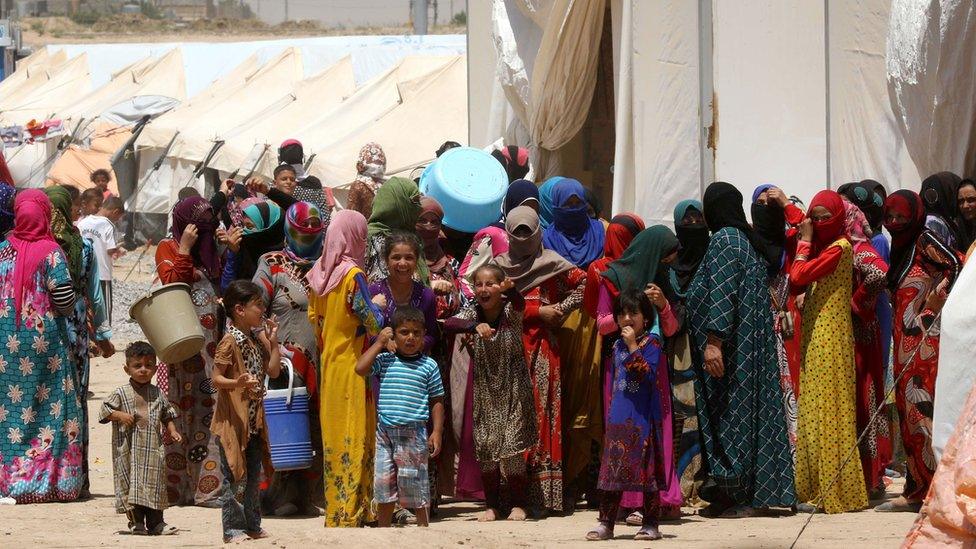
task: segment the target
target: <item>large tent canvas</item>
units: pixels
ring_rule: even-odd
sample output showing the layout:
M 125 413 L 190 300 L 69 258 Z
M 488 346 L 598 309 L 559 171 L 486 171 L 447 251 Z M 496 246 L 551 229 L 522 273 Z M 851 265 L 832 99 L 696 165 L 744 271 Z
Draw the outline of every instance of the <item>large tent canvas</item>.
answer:
M 405 173 L 434 159 L 437 148 L 447 140 L 463 140 L 468 131 L 467 110 L 467 68 L 465 56 L 459 56 L 433 74 L 422 76 L 398 86 L 402 103 L 387 113 L 353 133 L 324 146 L 310 167 L 310 172 L 330 186 L 346 185 L 356 176 L 356 162 L 360 148 L 367 142 L 377 142 L 383 147 L 387 160 L 387 174 Z M 319 135 L 328 130 L 324 128 Z
M 256 164 L 254 160 L 255 151 L 266 145 L 272 150 L 285 139 L 296 138 L 303 142 L 305 150 L 314 152 L 325 150 L 329 144 L 341 140 L 372 122 L 400 104 L 401 100 L 398 84 L 434 72 L 454 58 L 437 56 L 411 56 L 403 59 L 394 67 L 369 82 L 343 101 L 328 108 L 322 108 L 314 95 L 307 94 L 299 97 L 283 109 L 258 121 L 252 127 L 229 139 L 209 165 L 224 172 L 232 172 L 242 166 L 253 167 L 255 173 L 269 178 L 276 163 L 276 154 L 267 154 Z

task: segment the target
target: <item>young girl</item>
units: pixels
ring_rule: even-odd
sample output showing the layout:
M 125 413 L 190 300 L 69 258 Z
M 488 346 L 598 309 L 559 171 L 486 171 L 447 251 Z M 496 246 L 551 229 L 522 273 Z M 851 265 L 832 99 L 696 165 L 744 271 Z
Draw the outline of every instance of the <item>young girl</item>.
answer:
M 611 539 L 623 491 L 643 491 L 643 525 L 634 538 L 638 540 L 656 540 L 662 538 L 657 521 L 660 490 L 667 489 L 668 480 L 665 476 L 663 438 L 663 419 L 670 403 L 661 398 L 657 368 L 661 367 L 662 345 L 659 336 L 647 330 L 654 323 L 655 311 L 647 295 L 639 290 L 629 290 L 621 293 L 614 301 L 614 314 L 622 336 L 613 346 L 613 383 L 597 489 L 603 491 L 598 526 L 587 534 L 586 539 L 592 541 Z
M 474 343 L 473 402 L 474 448 L 481 469 L 487 509 L 480 521 L 494 521 L 500 516 L 502 478 L 507 482 L 507 495 L 511 505 L 509 520 L 526 520 L 525 499 L 527 475 L 524 453 L 536 445 L 538 438 L 531 379 L 526 365 L 522 337 L 522 319 L 525 303 L 515 286 L 496 265 L 483 265 L 474 272 L 476 303 L 444 323 L 447 331 L 477 333 Z
M 388 326 L 398 306 L 410 306 L 421 310 L 425 317 L 424 353 L 429 354 L 434 344 L 439 339 L 439 330 L 436 313 L 436 297 L 433 291 L 414 279 L 418 265 L 418 261 L 422 257 L 420 241 L 414 234 L 403 232 L 393 232 L 386 239 L 383 255 L 388 273 L 386 277 L 370 285 L 369 290 L 374 302 L 383 312 L 384 324 Z
M 817 284 L 808 293 L 803 312 L 803 362 L 798 409 L 796 460 L 796 490 L 801 512 L 812 511 L 811 504 L 821 507 L 829 514 L 863 509 L 868 502 L 860 460 L 849 460 L 837 480 L 833 480 L 857 440 L 855 398 L 855 365 L 851 310 L 853 270 L 853 249 L 845 233 L 846 215 L 842 199 L 835 191 L 820 191 L 810 204 L 809 218 L 801 224 L 797 254 L 790 272 L 791 283 L 801 287 Z
M 281 366 L 277 335 L 278 325 L 275 318 L 264 320 L 265 305 L 261 288 L 251 281 L 237 280 L 230 284 L 223 299 L 223 305 L 231 325 L 215 351 L 213 383 L 219 394 L 210 430 L 218 439 L 224 477 L 221 498 L 224 543 L 269 537 L 261 527 L 259 485 L 262 463 L 268 461 L 268 434 L 262 401 L 264 396 L 263 380 L 266 375 L 274 378 L 279 375 Z M 244 487 L 242 503 L 235 498 L 243 483 Z

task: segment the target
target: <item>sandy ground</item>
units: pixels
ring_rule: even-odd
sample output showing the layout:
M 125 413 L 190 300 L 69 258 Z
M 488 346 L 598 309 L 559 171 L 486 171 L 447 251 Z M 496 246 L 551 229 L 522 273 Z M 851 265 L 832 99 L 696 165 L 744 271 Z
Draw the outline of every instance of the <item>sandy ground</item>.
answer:
M 60 504 L 0 506 L 0 548 L 33 546 L 50 547 L 209 547 L 221 544 L 220 510 L 190 507 L 167 509 L 165 521 L 182 529 L 178 536 L 157 538 L 134 537 L 120 533 L 127 526 L 124 516 L 115 514 L 111 453 L 111 426 L 92 424 L 90 451 L 93 501 Z M 610 542 L 588 543 L 582 539 L 597 519 L 594 511 L 579 511 L 570 516 L 523 523 L 501 522 L 488 524 L 476 522 L 480 508 L 471 502 L 443 505 L 438 519 L 428 530 L 413 526 L 394 529 L 325 529 L 319 518 L 284 519 L 266 518 L 263 526 L 272 534 L 272 539 L 245 543 L 246 547 L 303 547 L 313 543 L 381 547 L 390 544 L 407 547 L 594 547 L 607 546 Z M 789 547 L 808 516 L 730 520 L 707 520 L 695 515 L 695 509 L 687 508 L 681 521 L 662 524 L 665 540 L 649 544 L 653 547 L 726 548 Z M 816 515 L 796 547 L 860 549 L 897 547 L 913 522 L 914 515 L 864 512 L 830 516 Z M 115 265 L 117 281 L 115 323 L 119 338 L 130 339 L 139 335 L 138 327 L 124 325 L 130 301 L 149 288 L 153 271 L 153 248 L 140 256 L 140 248 L 118 260 Z M 128 379 L 122 370 L 124 342 L 115 341 L 120 353 L 111 359 L 93 361 L 91 388 L 95 395 L 89 402 L 90 417 L 96 417 L 104 398 Z M 618 524 L 616 544 L 626 547 L 647 547 L 649 543 L 637 544 L 630 539 L 637 529 Z M 890 496 L 900 492 L 901 482 L 897 480 L 889 489 Z
M 109 426 L 94 424 L 91 428 L 91 463 L 93 500 L 73 503 L 14 506 L 0 506 L 0 547 L 144 547 L 177 546 L 204 547 L 217 545 L 221 542 L 219 510 L 185 507 L 166 511 L 166 521 L 183 530 L 175 537 L 143 538 L 120 534 L 125 526 L 125 517 L 115 514 Z M 272 535 L 272 539 L 245 543 L 249 547 L 299 547 L 322 543 L 376 547 L 394 543 L 408 547 L 528 547 L 607 546 L 607 542 L 595 544 L 582 541 L 586 531 L 595 524 L 596 512 L 580 511 L 571 516 L 524 523 L 501 522 L 489 524 L 477 523 L 477 506 L 466 502 L 442 506 L 440 519 L 428 529 L 409 527 L 386 530 L 372 529 L 325 529 L 320 518 L 287 519 L 267 518 L 263 525 Z M 807 516 L 729 520 L 705 520 L 686 508 L 686 515 L 678 522 L 662 524 L 665 540 L 652 543 L 652 547 L 718 548 L 789 547 Z M 797 547 L 818 548 L 850 548 L 897 547 L 913 521 L 911 514 L 888 514 L 867 511 L 833 516 L 816 515 Z M 88 404 L 92 417 L 96 416 L 103 400 L 113 389 L 126 381 L 121 355 L 111 359 L 94 361 L 91 388 L 95 395 Z M 618 524 L 616 544 L 637 546 L 630 538 L 636 529 Z M 900 484 L 891 487 L 892 494 Z

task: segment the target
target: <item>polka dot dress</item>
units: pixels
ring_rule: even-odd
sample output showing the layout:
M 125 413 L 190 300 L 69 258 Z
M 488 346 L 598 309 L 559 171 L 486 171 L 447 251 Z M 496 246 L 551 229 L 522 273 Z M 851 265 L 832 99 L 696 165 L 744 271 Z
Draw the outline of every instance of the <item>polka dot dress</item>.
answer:
M 822 506 L 828 514 L 864 509 L 868 502 L 861 464 L 856 455 L 848 461 L 839 480 L 827 489 L 856 442 L 855 374 L 854 347 L 851 313 L 853 258 L 851 243 L 844 238 L 832 244 L 841 248 L 844 253 L 835 271 L 819 280 L 808 295 L 803 315 L 803 368 L 801 372 L 800 388 L 796 474 L 796 487 L 799 500 L 817 505 L 823 495 Z

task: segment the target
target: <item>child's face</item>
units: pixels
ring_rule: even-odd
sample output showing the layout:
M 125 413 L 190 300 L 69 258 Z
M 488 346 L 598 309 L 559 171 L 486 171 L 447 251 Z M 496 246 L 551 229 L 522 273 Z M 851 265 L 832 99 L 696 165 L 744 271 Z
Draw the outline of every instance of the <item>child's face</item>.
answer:
M 627 311 L 625 310 L 616 316 L 617 325 L 622 329 L 626 327 L 632 327 L 638 336 L 643 334 L 646 328 L 646 320 L 641 311 Z
M 83 209 L 83 205 L 80 196 L 72 200 L 72 206 L 71 211 L 72 217 L 71 222 L 73 223 L 81 217 Z
M 397 244 L 392 249 L 387 259 L 387 266 L 391 277 L 395 277 L 401 280 L 412 278 L 415 272 L 417 263 L 417 253 L 411 245 L 407 244 Z
M 123 370 L 135 381 L 140 384 L 149 383 L 156 373 L 158 367 L 156 357 L 152 355 L 147 356 L 138 356 L 128 360 Z
M 83 215 L 92 215 L 97 214 L 101 206 L 101 202 L 96 199 L 93 199 L 83 202 Z
M 484 270 L 477 273 L 474 286 L 476 298 L 480 306 L 486 310 L 495 310 L 501 305 L 502 297 L 502 293 L 499 279 L 498 281 L 491 271 Z
M 275 177 L 274 186 L 282 192 L 290 196 L 293 195 L 296 184 L 296 174 L 290 171 L 284 170 Z
M 395 329 L 394 334 L 397 350 L 402 353 L 408 355 L 412 355 L 420 353 L 422 349 L 425 332 L 425 327 L 422 323 L 415 321 L 408 321 L 402 323 Z
M 241 304 L 236 305 L 234 309 L 235 315 L 235 322 L 239 322 L 249 328 L 258 328 L 263 324 L 266 307 L 262 298 L 255 298 L 243 305 Z
M 121 209 L 115 209 L 108 213 L 107 218 L 113 222 L 113 223 L 117 223 L 121 220 L 124 215 L 124 210 L 120 208 Z

